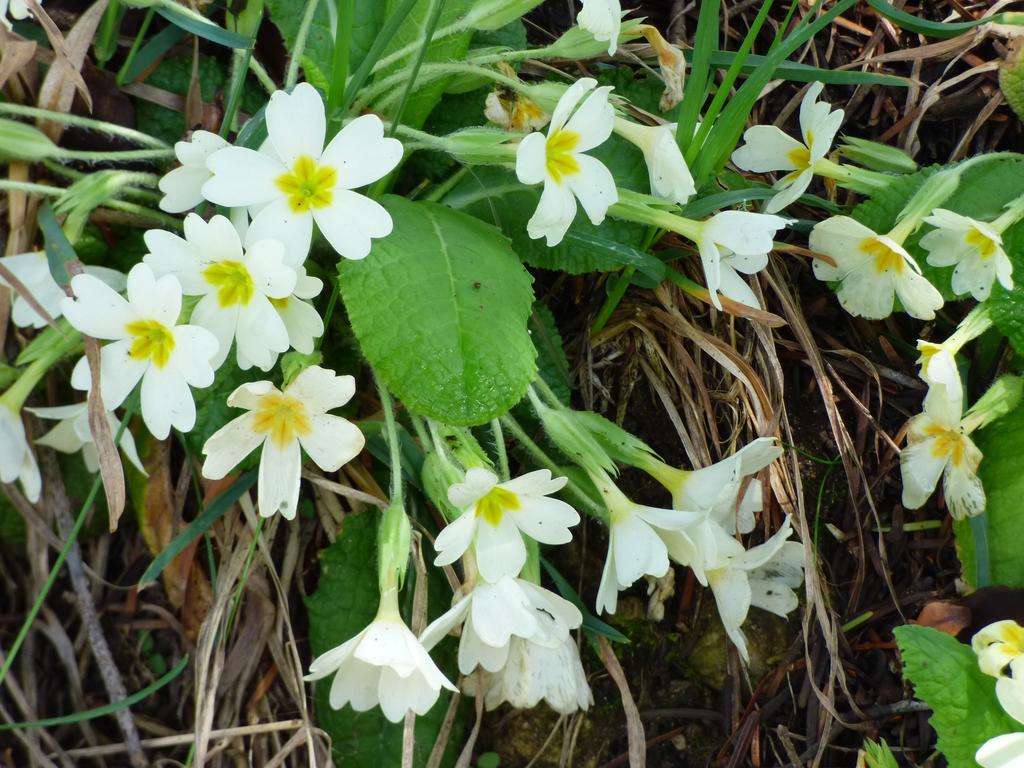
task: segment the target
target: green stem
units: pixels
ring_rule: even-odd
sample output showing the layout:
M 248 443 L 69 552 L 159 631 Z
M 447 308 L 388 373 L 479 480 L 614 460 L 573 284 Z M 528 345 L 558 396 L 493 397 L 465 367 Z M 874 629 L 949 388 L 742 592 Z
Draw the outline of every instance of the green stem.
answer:
M 116 76 L 115 81 L 118 88 L 122 87 L 136 55 L 141 46 L 149 27 L 155 13 L 155 9 L 151 6 L 147 10 L 139 29 L 127 54 L 125 59 Z
M 226 138 L 233 128 L 234 121 L 240 106 L 245 82 L 245 78 L 252 56 L 252 47 L 255 42 L 255 34 L 249 46 L 244 49 L 234 49 L 232 55 L 232 74 L 228 94 L 229 94 L 219 133 L 221 138 Z
M 813 170 L 816 175 L 836 181 L 839 185 L 864 194 L 870 194 L 891 185 L 894 177 L 890 174 L 873 171 L 856 166 L 840 164 L 825 158 L 815 161 Z
M 338 4 L 333 57 L 332 74 L 328 94 L 327 114 L 329 119 L 328 136 L 334 135 L 341 119 L 340 109 L 344 102 L 349 66 L 351 37 L 355 14 L 355 0 L 338 0 Z
M 500 421 L 496 419 L 491 420 L 491 427 L 494 441 L 495 451 L 497 455 L 500 478 L 503 482 L 510 480 L 510 472 L 507 451 Z
M 344 99 L 342 105 L 343 111 L 347 111 L 372 71 L 380 56 L 415 5 L 419 0 L 403 0 L 403 3 L 392 12 L 376 36 L 373 43 L 361 62 L 359 67 L 355 72 L 345 87 Z
M 636 270 L 632 267 L 626 267 L 619 273 L 611 287 L 605 300 L 595 318 L 590 330 L 591 335 L 596 334 L 602 330 L 620 303 L 631 282 Z
M 289 90 L 296 84 L 302 56 L 313 20 L 316 12 L 319 0 L 307 0 L 296 37 L 296 41 L 291 53 L 285 79 L 285 89 Z
M 124 138 L 139 144 L 162 149 L 172 149 L 168 144 L 148 134 L 115 124 L 71 114 L 64 113 L 23 105 L 5 102 L 0 102 L 0 114 L 11 114 L 48 120 Z
M 244 566 L 233 600 L 225 632 L 225 638 L 230 636 L 248 578 L 259 539 L 266 520 L 265 517 L 260 516 L 256 529 L 250 542 Z
M 59 159 L 79 160 L 93 163 L 106 162 L 151 160 L 170 158 L 174 156 L 174 151 L 170 148 L 165 149 L 161 148 L 103 152 L 79 150 L 72 150 L 61 148 Z
M 403 490 L 401 460 L 401 446 L 394 414 L 393 403 L 389 390 L 378 375 L 374 372 L 384 418 L 391 465 L 391 476 L 390 501 L 391 505 L 401 506 L 403 501 Z

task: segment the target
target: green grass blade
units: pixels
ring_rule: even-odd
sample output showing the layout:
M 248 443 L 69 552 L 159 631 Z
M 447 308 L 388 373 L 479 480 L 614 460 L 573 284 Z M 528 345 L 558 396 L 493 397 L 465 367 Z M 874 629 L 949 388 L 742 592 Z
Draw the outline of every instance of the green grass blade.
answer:
M 330 117 L 330 125 L 329 136 L 340 124 L 339 108 L 344 101 L 349 68 L 351 36 L 355 18 L 355 0 L 339 0 L 338 5 L 331 78 L 328 93 L 327 113 Z
M 706 98 L 711 68 L 711 55 L 718 47 L 720 0 L 702 0 L 695 37 L 691 70 L 678 111 L 677 120 L 677 142 L 685 155 L 690 146 L 700 115 L 701 108 Z
M 225 29 L 210 21 L 197 18 L 200 14 L 187 14 L 182 10 L 178 10 L 176 6 L 163 5 L 156 7 L 156 12 L 172 24 L 199 37 L 230 48 L 245 48 L 249 46 L 250 41 L 248 37 Z
M 182 673 L 188 665 L 190 658 L 187 654 L 175 666 L 152 684 L 121 700 L 91 709 L 62 716 L 32 721 L 0 724 L 0 731 L 20 729 L 49 727 L 70 724 L 98 718 L 132 706 L 142 701 L 172 681 Z
M 718 88 L 712 101 L 706 112 L 702 123 L 689 147 L 686 157 L 687 164 L 692 163 L 708 135 L 728 97 L 746 59 L 749 55 L 758 34 L 775 0 L 764 0 L 739 49 L 734 56 L 721 83 Z
M 185 34 L 185 30 L 172 24 L 159 31 L 139 49 L 137 54 L 126 61 L 123 69 L 118 76 L 120 83 L 131 83 L 160 58 L 168 52 Z
M 885 0 L 867 0 L 868 4 L 881 15 L 908 31 L 939 38 L 952 38 L 981 25 L 991 23 L 1015 25 L 1024 25 L 1024 12 L 1004 12 L 969 21 L 957 22 L 937 22 L 920 18 L 897 8 Z
M 842 70 L 821 68 L 799 62 L 784 61 L 775 68 L 775 78 L 791 81 L 808 83 L 819 81 L 827 84 L 838 85 L 866 85 L 875 84 L 893 87 L 910 87 L 911 79 L 897 75 L 856 70 Z M 758 54 L 749 54 L 741 64 L 740 73 L 748 76 L 767 64 L 767 56 Z M 737 57 L 737 52 L 717 50 L 711 54 L 711 66 L 718 68 L 729 68 Z M 683 54 L 692 59 L 692 51 L 688 50 Z
M 257 470 L 253 469 L 242 475 L 228 488 L 220 494 L 180 533 L 161 551 L 145 571 L 139 580 L 139 586 L 152 582 L 170 562 L 177 555 L 218 520 L 241 496 L 255 484 L 257 477 Z

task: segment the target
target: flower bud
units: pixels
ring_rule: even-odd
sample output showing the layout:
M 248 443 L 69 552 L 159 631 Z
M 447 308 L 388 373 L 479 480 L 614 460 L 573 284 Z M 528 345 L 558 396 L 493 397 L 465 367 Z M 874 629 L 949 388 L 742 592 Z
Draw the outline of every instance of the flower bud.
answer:
M 463 23 L 468 27 L 478 31 L 488 31 L 495 30 L 520 18 L 542 2 L 542 0 L 478 0 L 464 18 Z
M 913 159 L 899 148 L 865 139 L 850 136 L 846 137 L 838 149 L 839 156 L 853 161 L 868 169 L 884 172 L 899 173 L 915 173 L 918 169 L 918 165 Z
M 554 58 L 577 59 L 588 59 L 607 53 L 608 41 L 597 41 L 590 32 L 578 26 L 574 26 L 566 32 L 544 50 L 546 55 Z M 641 23 L 639 19 L 623 20 L 619 35 L 619 43 L 634 39 L 642 34 L 640 30 Z
M 393 503 L 383 511 L 380 523 L 378 538 L 378 550 L 379 554 L 378 571 L 380 593 L 384 594 L 396 587 L 401 587 L 408 565 L 411 541 L 411 526 L 402 504 Z
M 52 158 L 60 154 L 59 148 L 43 133 L 33 126 L 13 120 L 0 118 L 0 161 L 19 160 L 31 162 L 36 162 Z
M 509 133 L 492 128 L 480 127 L 471 127 L 455 132 L 443 138 L 442 142 L 444 150 L 461 162 L 467 164 L 494 164 L 515 163 L 516 147 L 509 142 Z

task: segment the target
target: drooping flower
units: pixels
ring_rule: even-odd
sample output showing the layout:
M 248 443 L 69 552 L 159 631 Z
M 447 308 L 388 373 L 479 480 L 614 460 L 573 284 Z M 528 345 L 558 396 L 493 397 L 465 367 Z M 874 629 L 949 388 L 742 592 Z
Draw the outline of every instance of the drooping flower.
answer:
M 909 509 L 920 508 L 931 494 L 942 476 L 945 499 L 954 520 L 979 514 L 984 510 L 986 501 L 985 492 L 977 473 L 983 454 L 969 437 L 973 425 L 964 421 L 962 396 L 958 390 L 952 398 L 946 386 L 931 386 L 924 402 L 924 411 L 912 419 L 909 426 L 907 446 L 901 451 L 900 460 L 903 485 L 903 505 Z
M 598 42 L 609 41 L 608 56 L 614 55 L 618 46 L 622 12 L 619 0 L 582 0 L 582 7 L 577 16 L 577 24 L 591 34 Z
M 54 321 L 62 315 L 62 301 L 67 296 L 53 278 L 49 266 L 45 252 L 32 252 L 0 258 L 0 264 L 8 270 L 24 287 Z M 0 285 L 10 288 L 16 292 L 12 305 L 11 319 L 17 326 L 24 327 L 43 328 L 46 324 L 46 319 L 35 310 L 25 298 L 0 275 Z M 115 270 L 103 267 L 89 265 L 84 268 L 85 273 L 95 276 L 116 291 L 125 290 L 125 275 Z
M 789 224 L 788 220 L 778 216 L 741 211 L 722 211 L 701 224 L 695 238 L 699 251 L 711 300 L 716 307 L 722 309 L 718 292 L 750 306 L 759 308 L 759 303 L 751 290 L 736 273 L 737 269 L 750 275 L 767 266 L 768 254 L 773 250 L 775 234 Z
M 1017 732 L 1000 735 L 986 741 L 978 750 L 975 755 L 976 762 L 983 768 L 1024 768 L 1024 732 Z
M 219 205 L 250 208 L 254 225 L 261 237 L 271 236 L 284 242 L 289 252 L 309 253 L 314 221 L 331 246 L 346 259 L 362 259 L 369 253 L 372 239 L 387 236 L 392 230 L 392 218 L 380 204 L 354 191 L 390 174 L 402 158 L 403 150 L 399 140 L 384 137 L 383 123 L 376 115 L 362 115 L 349 122 L 325 147 L 326 121 L 323 99 L 312 85 L 300 82 L 291 93 L 274 92 L 265 110 L 269 139 L 260 152 L 241 147 L 227 147 L 212 154 L 206 163 L 214 175 L 203 187 L 203 197 Z
M 792 533 L 790 520 L 788 516 L 779 531 L 762 544 L 727 557 L 721 565 L 707 572 L 708 582 L 714 596 L 724 628 L 744 660 L 750 662 L 743 626 L 752 605 L 784 617 L 798 606 L 798 599 L 793 590 L 803 582 L 803 548 L 799 543 L 787 541 Z
M 524 533 L 544 544 L 565 544 L 572 540 L 570 527 L 580 522 L 580 516 L 569 504 L 549 496 L 563 488 L 568 481 L 565 477 L 555 478 L 544 468 L 503 483 L 490 470 L 475 466 L 467 471 L 463 482 L 452 485 L 448 491 L 448 500 L 463 513 L 440 532 L 435 542 L 438 554 L 434 565 L 447 565 L 458 559 L 472 546 L 475 550 L 478 572 L 487 581 L 494 582 L 504 577 L 517 576 L 526 563 L 527 553 L 522 537 Z
M 98 456 L 89 422 L 87 401 L 64 406 L 48 407 L 27 407 L 26 410 L 40 418 L 59 421 L 56 425 L 45 434 L 34 441 L 37 445 L 41 445 L 66 454 L 73 454 L 81 451 L 86 470 L 95 474 L 99 468 Z M 127 427 L 122 434 L 119 446 L 125 456 L 142 474 L 146 473 L 138 453 L 132 433 Z M 120 428 L 120 422 L 112 412 L 106 412 L 107 420 L 112 437 L 116 435 Z
M 597 597 L 597 610 L 611 614 L 616 611 L 618 592 L 627 588 L 640 578 L 647 575 L 659 578 L 666 574 L 670 566 L 667 546 L 661 534 L 665 532 L 682 530 L 698 525 L 706 516 L 703 512 L 660 509 L 637 504 L 629 500 L 608 478 L 594 477 L 609 512 L 609 546 Z
M 193 132 L 190 140 L 177 142 L 174 147 L 176 157 L 181 165 L 169 172 L 160 179 L 157 187 L 165 194 L 158 204 L 162 210 L 172 213 L 181 213 L 193 209 L 203 201 L 202 187 L 211 178 L 212 173 L 207 166 L 207 160 L 213 153 L 231 145 L 216 134 L 202 130 L 198 130 Z
M 917 349 L 920 355 L 917 361 L 920 368 L 920 376 L 930 387 L 941 386 L 946 388 L 948 397 L 962 399 L 962 385 L 955 359 L 955 352 L 945 343 L 940 344 L 919 340 L 917 344 Z
M 289 335 L 285 324 L 271 302 L 288 298 L 296 287 L 297 271 L 285 262 L 285 248 L 280 241 L 267 239 L 248 244 L 244 250 L 234 225 L 225 216 L 214 216 L 208 223 L 193 212 L 184 219 L 185 239 L 164 230 L 148 230 L 144 236 L 149 251 L 143 259 L 157 275 L 172 275 L 180 282 L 184 294 L 202 296 L 193 311 L 191 322 L 212 332 L 219 342 L 219 350 L 212 363 L 218 369 L 227 357 L 233 341 L 237 344 L 236 356 L 242 369 L 253 366 L 269 371 L 279 354 L 289 349 Z
M 766 213 L 776 213 L 796 201 L 807 189 L 813 179 L 815 163 L 824 158 L 828 152 L 844 118 L 843 110 L 832 110 L 828 103 L 816 101 L 824 86 L 818 82 L 811 85 L 801 102 L 800 123 L 803 142 L 798 141 L 775 126 L 761 125 L 751 127 L 744 135 L 745 144 L 732 154 L 732 162 L 741 169 L 756 173 L 788 171 L 774 186 L 778 193 L 766 204 Z
M 539 105 L 524 94 L 509 90 L 499 89 L 488 93 L 485 102 L 484 116 L 489 122 L 513 132 L 519 132 L 539 130 L 547 124 L 549 117 Z
M 497 672 L 505 666 L 509 657 L 512 638 L 519 638 L 552 648 L 558 648 L 582 622 L 582 614 L 573 604 L 539 586 L 522 579 L 504 577 L 493 584 L 479 579 L 468 594 L 456 601 L 452 608 L 429 625 L 419 637 L 426 648 L 431 649 L 458 625 L 463 624 L 458 651 L 458 665 L 461 673 L 467 675 L 479 666 L 490 672 Z
M 976 220 L 945 209 L 936 209 L 924 221 L 936 228 L 923 236 L 920 242 L 922 248 L 928 251 L 927 263 L 937 267 L 955 266 L 951 280 L 952 291 L 957 295 L 970 294 L 980 302 L 988 298 L 995 279 L 1007 290 L 1013 289 L 1012 264 L 1003 248 L 1002 235 L 992 224 Z
M 498 672 L 482 672 L 482 687 L 486 708 L 491 711 L 505 702 L 518 709 L 531 708 L 543 700 L 555 711 L 561 714 L 570 714 L 579 710 L 587 710 L 593 703 L 593 698 L 575 641 L 569 636 L 555 647 L 514 636 L 510 639 L 508 660 Z M 469 676 L 462 685 L 467 694 L 477 696 L 482 695 L 477 688 L 477 676 Z M 539 623 L 553 625 L 546 631 L 550 635 L 557 634 L 553 626 L 557 619 L 543 612 L 538 612 L 537 616 Z
M 0 400 L 0 482 L 7 484 L 19 482 L 26 498 L 32 503 L 36 503 L 40 499 L 42 484 L 41 477 L 37 462 L 27 440 L 23 423 L 19 412 L 11 408 Z
M 376 618 L 358 634 L 341 645 L 320 655 L 311 663 L 309 673 L 304 680 L 313 681 L 334 675 L 329 694 L 329 705 L 337 710 L 348 704 L 357 712 L 367 711 L 378 705 L 389 721 L 396 723 L 401 722 L 409 710 L 422 716 L 436 703 L 442 687 L 455 692 L 455 687 L 434 663 L 425 647 L 407 627 L 398 610 L 397 591 L 390 591 L 382 597 Z
M 182 296 L 181 284 L 171 274 L 157 279 L 148 265 L 139 263 L 127 275 L 127 300 L 96 277 L 84 273 L 71 278 L 73 297 L 62 300 L 63 314 L 76 330 L 96 338 L 112 341 L 101 349 L 100 385 L 104 403 L 110 410 L 119 407 L 141 379 L 141 413 L 148 430 L 159 439 L 167 437 L 172 426 L 185 433 L 195 425 L 195 406 L 190 387 L 203 388 L 213 383 L 214 372 L 211 362 L 218 352 L 217 338 L 205 328 L 187 324 L 177 325 Z M 91 386 L 90 370 L 84 356 L 72 370 L 71 383 L 74 388 L 88 391 Z
M 932 319 L 943 303 L 942 295 L 921 273 L 919 266 L 898 241 L 887 235 L 879 235 L 850 217 L 834 216 L 815 225 L 810 236 L 810 249 L 829 257 L 835 262 L 834 266 L 821 259 L 814 259 L 813 270 L 818 280 L 839 282 L 837 293 L 841 306 L 852 314 L 870 319 L 883 319 L 893 313 L 894 299 L 897 295 L 908 315 L 920 319 Z
M 619 118 L 615 122 L 615 131 L 640 149 L 643 153 L 649 176 L 651 191 L 653 195 L 680 205 L 685 204 L 696 191 L 695 183 L 676 140 L 674 124 L 646 126 Z
M 516 170 L 520 182 L 531 185 L 543 183 L 544 187 L 536 211 L 527 224 L 529 236 L 534 239 L 545 238 L 549 247 L 560 243 L 576 215 L 578 199 L 591 222 L 597 226 L 603 221 L 609 207 L 619 200 L 613 176 L 601 162 L 585 153 L 603 143 L 611 134 L 614 124 L 614 110 L 607 100 L 611 87 L 596 88 L 598 82 L 591 78 L 582 78 L 569 87 L 560 98 L 552 115 L 547 135 L 535 132 L 523 139 L 517 151 Z
M 312 365 L 301 372 L 282 392 L 268 380 L 242 384 L 227 399 L 228 406 L 244 408 L 247 412 L 228 423 L 209 438 L 202 449 L 206 458 L 201 472 L 207 479 L 221 479 L 253 450 L 262 445 L 259 469 L 258 494 L 259 513 L 266 518 L 278 512 L 289 521 L 295 517 L 300 487 L 302 449 L 324 471 L 333 472 L 356 456 L 363 448 L 365 439 L 360 429 L 347 420 L 327 412 L 345 405 L 355 393 L 355 382 L 353 376 L 338 376 L 333 371 Z

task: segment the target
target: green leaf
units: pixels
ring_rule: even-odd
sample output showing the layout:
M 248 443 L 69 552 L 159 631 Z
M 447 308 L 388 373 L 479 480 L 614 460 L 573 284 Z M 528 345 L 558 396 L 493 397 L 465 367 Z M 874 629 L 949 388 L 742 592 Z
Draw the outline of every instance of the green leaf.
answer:
M 1020 457 L 1024 454 L 1024 407 L 1020 407 L 972 436 L 984 456 L 979 469 L 979 476 L 985 489 L 987 502 L 983 519 L 987 526 L 991 583 L 1011 587 L 1024 587 L 1024 549 L 1020 545 L 1018 536 L 1024 525 L 1024 507 L 1019 503 L 1024 494 L 1024 475 L 1021 471 Z M 977 585 L 977 567 L 974 536 L 968 520 L 954 523 L 958 552 L 963 568 L 964 579 L 971 585 Z
M 379 595 L 376 578 L 371 577 L 376 568 L 376 544 L 378 516 L 375 512 L 347 515 L 341 531 L 332 545 L 320 553 L 320 576 L 316 591 L 306 601 L 309 617 L 310 644 L 314 655 L 319 655 L 356 635 L 375 617 Z M 328 695 L 333 677 L 316 684 L 315 701 L 317 723 L 331 735 L 336 764 L 353 768 L 377 768 L 401 765 L 403 725 L 390 723 L 377 708 L 358 714 L 349 707 L 338 710 L 330 709 Z M 442 697 L 425 716 L 416 718 L 414 766 L 424 766 L 442 725 L 449 698 L 448 691 L 442 691 Z M 439 571 L 432 569 L 428 589 L 431 612 L 440 614 L 450 603 L 451 593 Z M 446 671 L 450 671 L 452 643 L 444 643 L 431 654 Z M 449 752 L 453 752 L 461 742 L 458 721 L 449 741 Z M 452 753 L 443 764 L 449 766 L 455 761 Z
M 1024 25 L 1024 13 L 1014 12 L 1005 12 L 963 22 L 939 22 L 923 19 L 896 8 L 885 0 L 867 0 L 868 4 L 883 16 L 894 22 L 907 31 L 940 38 L 952 38 L 981 25 L 990 23 Z
M 367 260 L 343 262 L 339 268 L 341 291 L 353 330 L 365 355 L 386 383 L 410 409 L 452 425 L 478 425 L 500 416 L 523 397 L 536 372 L 535 351 L 526 327 L 533 298 L 531 279 L 500 232 L 489 225 L 445 206 L 390 196 L 383 201 L 395 221 L 393 234 L 376 242 Z
M 1024 173 L 1024 156 L 1002 153 L 980 162 L 973 162 L 963 173 L 957 189 L 941 206 L 960 214 L 984 221 L 992 220 L 1002 213 L 1005 205 L 1021 195 L 1020 179 Z M 894 226 L 897 217 L 912 196 L 928 177 L 943 167 L 935 165 L 905 176 L 894 176 L 890 184 L 872 195 L 871 199 L 857 206 L 850 215 L 879 234 L 887 232 Z M 904 245 L 920 266 L 925 277 L 934 284 L 948 301 L 957 299 L 952 292 L 951 283 L 953 267 L 933 267 L 927 263 L 928 252 L 920 247 L 920 239 L 933 228 L 925 223 L 907 239 Z M 1011 258 L 1021 258 L 1020 250 L 1024 250 L 1024 227 L 1018 224 L 1005 232 Z M 993 305 L 1006 298 L 998 285 L 993 292 Z
M 538 351 L 538 369 L 545 382 L 563 403 L 568 404 L 571 396 L 569 365 L 563 346 L 562 338 L 551 310 L 539 301 L 534 304 L 529 320 L 529 329 L 534 345 Z
M 52 208 L 48 202 L 44 202 L 39 211 L 38 217 L 39 225 L 43 232 L 48 265 L 52 277 L 58 285 L 66 286 L 70 283 L 70 278 L 67 272 L 67 264 L 77 259 L 77 255 L 74 248 L 69 241 L 56 217 Z
M 1002 734 L 1019 730 L 1019 725 L 1002 710 L 995 695 L 995 679 L 984 674 L 979 669 L 976 657 L 970 647 L 943 633 L 928 627 L 910 625 L 896 628 L 895 633 L 907 677 L 914 685 L 916 697 L 927 703 L 933 712 L 929 722 L 938 735 L 938 748 L 946 757 L 951 768 L 975 767 L 974 755 L 979 747 L 989 739 Z
M 319 0 L 308 35 L 303 53 L 320 72 L 330 73 L 332 69 L 334 44 L 334 0 Z M 349 55 L 349 71 L 356 71 L 376 37 L 385 18 L 385 4 L 379 0 L 356 0 L 355 23 L 351 31 Z M 271 20 L 281 34 L 288 52 L 293 50 L 306 3 L 318 0 L 265 0 Z
M 425 41 L 430 18 L 439 3 L 444 3 L 437 25 L 438 30 L 448 27 L 469 11 L 473 4 L 473 0 L 419 0 L 394 35 L 382 58 L 409 47 L 410 53 L 381 68 L 375 75 L 375 79 L 382 79 L 411 68 L 418 56 L 422 45 Z M 402 123 L 414 128 L 421 127 L 444 93 L 447 78 L 431 81 L 421 86 L 415 86 L 402 115 Z M 473 32 L 467 30 L 431 40 L 423 58 L 423 62 L 444 62 L 461 58 L 467 52 Z M 391 92 L 383 97 L 389 107 L 381 110 L 389 116 L 398 105 Z M 400 4 L 400 0 L 389 0 L 387 6 L 389 14 Z
M 171 4 L 166 5 L 154 6 L 157 13 L 175 26 L 202 38 L 226 47 L 241 49 L 247 48 L 250 44 L 250 37 L 226 30 L 211 21 L 204 21 Z
M 1004 248 L 1013 266 L 1013 272 L 1015 279 L 1013 288 L 1007 291 L 998 281 L 994 284 L 992 293 L 988 301 L 993 319 L 999 330 L 1006 335 L 1010 343 L 1018 354 L 1024 354 L 1024 224 L 1018 223 L 1007 230 L 1003 236 Z

